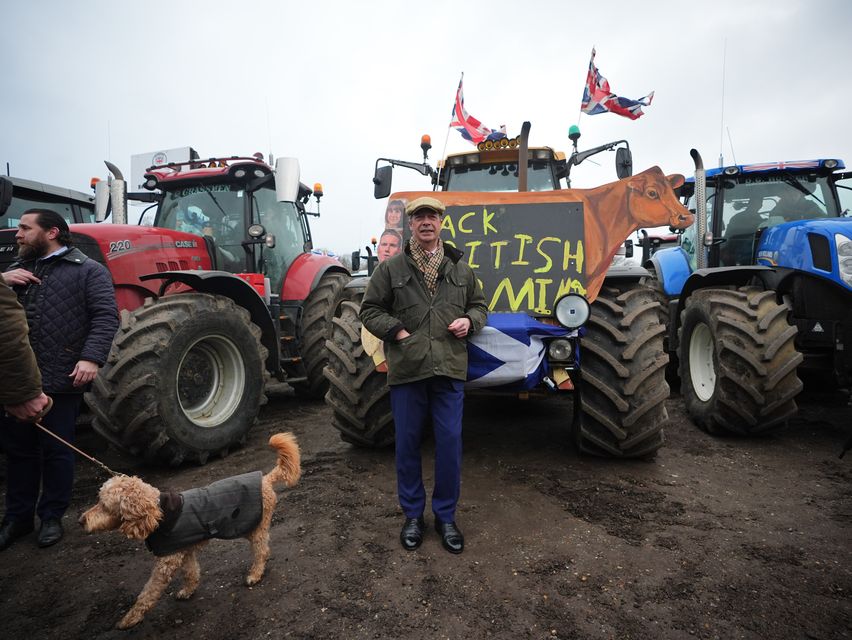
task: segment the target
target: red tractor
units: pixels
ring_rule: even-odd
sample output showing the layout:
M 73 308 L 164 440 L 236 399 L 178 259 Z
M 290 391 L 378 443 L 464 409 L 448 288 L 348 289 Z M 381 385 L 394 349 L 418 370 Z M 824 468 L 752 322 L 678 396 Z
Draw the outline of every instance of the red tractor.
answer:
M 86 398 L 96 431 L 125 452 L 175 466 L 185 460 L 204 463 L 210 454 L 223 454 L 244 441 L 266 399 L 264 388 L 271 376 L 288 383 L 301 395 L 320 399 L 328 387 L 322 372 L 327 360 L 325 341 L 332 314 L 351 275 L 335 258 L 313 253 L 308 215 L 305 205 L 313 193 L 318 204 L 322 187 L 309 188 L 300 183 L 296 159 L 279 159 L 274 170 L 258 153 L 255 157 L 214 158 L 149 168 L 144 185 L 151 193 L 129 195 L 157 206 L 153 227 L 118 224 L 72 224 L 71 229 L 75 245 L 111 270 L 122 320 L 109 359 Z M 114 176 L 109 189 L 114 223 L 124 221 L 124 181 L 118 169 L 107 163 Z M 11 261 L 14 230 L 0 232 L 0 270 Z

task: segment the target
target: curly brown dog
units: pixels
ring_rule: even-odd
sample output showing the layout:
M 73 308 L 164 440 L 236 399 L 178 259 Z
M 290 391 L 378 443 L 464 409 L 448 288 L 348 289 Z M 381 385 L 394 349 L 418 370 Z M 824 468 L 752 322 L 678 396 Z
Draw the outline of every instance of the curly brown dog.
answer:
M 184 578 L 183 588 L 177 593 L 177 599 L 189 599 L 200 582 L 200 568 L 196 555 L 209 538 L 230 539 L 243 536 L 251 542 L 253 561 L 246 578 L 246 585 L 254 585 L 262 578 L 269 555 L 269 531 L 273 512 L 277 499 L 272 484 L 279 482 L 291 487 L 295 485 L 301 474 L 299 447 L 292 433 L 279 433 L 270 438 L 269 445 L 277 451 L 277 466 L 264 476 L 260 471 L 218 481 L 202 489 L 193 489 L 180 493 L 162 492 L 137 477 L 117 476 L 106 481 L 99 491 L 99 502 L 84 513 L 79 520 L 86 532 L 118 530 L 130 539 L 145 540 L 149 549 L 158 557 L 150 577 L 133 606 L 116 626 L 123 630 L 138 624 L 159 599 L 178 571 L 182 571 Z

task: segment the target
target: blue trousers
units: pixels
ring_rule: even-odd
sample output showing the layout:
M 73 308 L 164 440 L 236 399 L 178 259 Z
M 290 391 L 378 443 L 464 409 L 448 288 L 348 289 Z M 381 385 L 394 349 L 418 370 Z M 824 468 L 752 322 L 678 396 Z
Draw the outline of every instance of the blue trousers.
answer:
M 73 485 L 75 455 L 72 450 L 32 424 L 19 422 L 10 417 L 1 417 L 0 422 L 0 443 L 7 456 L 6 510 L 3 522 L 11 520 L 31 523 L 36 512 L 41 521 L 53 518 L 61 518 L 69 506 Z M 82 394 L 55 394 L 50 396 L 54 402 L 53 408 L 41 421 L 42 425 L 65 440 L 73 444 L 76 420 L 82 401 Z
M 464 381 L 438 376 L 415 382 L 390 386 L 390 395 L 396 435 L 396 464 L 399 502 L 406 517 L 417 518 L 423 514 L 425 507 L 425 490 L 422 478 L 421 449 L 423 430 L 431 421 L 434 430 L 435 452 L 434 487 L 432 497 L 432 511 L 441 522 L 454 522 L 456 507 L 460 493 L 462 450 L 462 422 L 464 391 Z

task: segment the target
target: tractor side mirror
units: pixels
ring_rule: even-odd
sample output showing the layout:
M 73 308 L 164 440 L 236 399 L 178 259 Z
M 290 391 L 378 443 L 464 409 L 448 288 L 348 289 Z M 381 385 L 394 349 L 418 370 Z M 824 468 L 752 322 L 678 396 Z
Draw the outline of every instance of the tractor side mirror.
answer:
M 300 172 L 298 158 L 280 158 L 276 160 L 275 173 L 276 197 L 279 202 L 296 202 L 298 199 L 300 183 Z
M 11 203 L 12 198 L 13 186 L 12 182 L 8 179 L 4 177 L 0 177 L 0 216 L 4 215 Z
M 616 173 L 618 178 L 621 179 L 632 176 L 632 153 L 628 147 L 619 147 L 616 151 Z
M 360 251 L 357 250 L 352 252 L 351 257 L 351 271 L 354 272 L 360 270 Z
M 393 165 L 386 165 L 381 167 L 377 167 L 373 178 L 374 188 L 374 197 L 377 199 L 381 199 L 389 196 L 391 191 L 392 175 L 393 169 Z

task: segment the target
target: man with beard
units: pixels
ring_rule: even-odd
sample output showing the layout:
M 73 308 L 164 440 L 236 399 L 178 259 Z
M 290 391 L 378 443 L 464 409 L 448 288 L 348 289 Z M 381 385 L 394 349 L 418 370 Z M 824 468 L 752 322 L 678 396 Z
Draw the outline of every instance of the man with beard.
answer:
M 442 242 L 439 236 L 445 205 L 434 197 L 420 197 L 406 206 L 412 237 L 402 252 L 380 263 L 371 277 L 362 302 L 360 317 L 367 331 L 383 339 L 388 366 L 388 381 L 395 427 L 398 500 L 406 518 L 399 536 L 403 548 L 410 551 L 418 548 L 422 542 L 425 525 L 423 517 L 426 499 L 421 466 L 421 445 L 423 429 L 431 422 L 434 431 L 435 451 L 434 487 L 431 504 L 436 528 L 446 551 L 458 554 L 464 550 L 464 538 L 455 521 L 455 513 L 460 493 L 462 451 L 462 416 L 465 380 L 467 376 L 467 338 L 485 325 L 487 308 L 482 290 L 470 266 L 461 260 L 462 252 Z
M 29 209 L 21 217 L 16 238 L 19 247 L 18 258 L 3 275 L 5 282 L 13 287 L 26 312 L 31 344 L 41 373 L 43 390 L 53 401 L 53 407 L 40 422 L 68 443 L 73 441 L 75 423 L 86 387 L 97 375 L 99 367 L 106 362 L 119 322 L 111 276 L 106 268 L 72 247 L 69 226 L 58 213 L 45 209 Z M 0 551 L 34 529 L 34 515 L 39 515 L 40 527 L 37 542 L 40 547 L 52 546 L 63 537 L 62 518 L 69 505 L 73 483 L 74 451 L 33 425 L 2 417 L 0 421 L 0 443 L 7 456 L 6 511 L 0 531 Z

